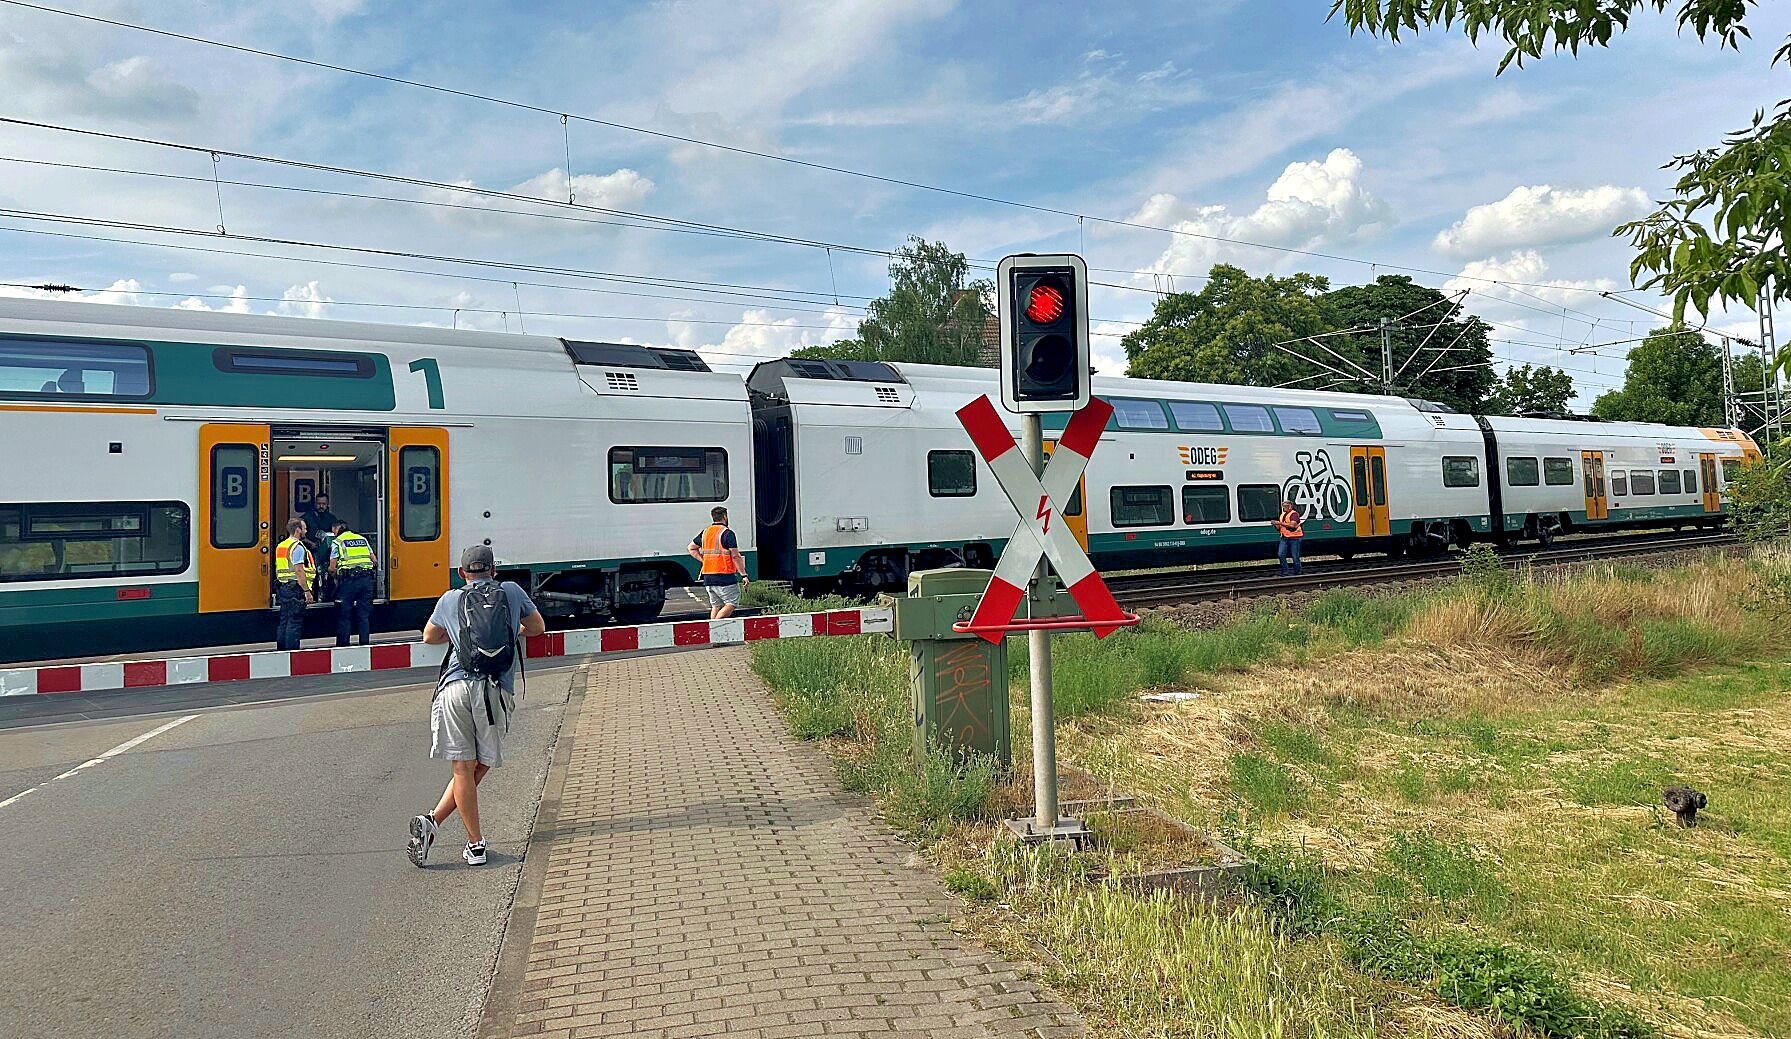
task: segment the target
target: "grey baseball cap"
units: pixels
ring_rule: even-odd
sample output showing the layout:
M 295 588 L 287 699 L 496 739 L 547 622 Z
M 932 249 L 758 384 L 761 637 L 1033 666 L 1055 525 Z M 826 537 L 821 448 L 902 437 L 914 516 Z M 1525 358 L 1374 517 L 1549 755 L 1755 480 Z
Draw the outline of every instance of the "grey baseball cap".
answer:
M 494 558 L 491 547 L 481 544 L 468 547 L 462 553 L 460 566 L 462 570 L 472 573 L 479 573 L 490 572 L 494 566 Z

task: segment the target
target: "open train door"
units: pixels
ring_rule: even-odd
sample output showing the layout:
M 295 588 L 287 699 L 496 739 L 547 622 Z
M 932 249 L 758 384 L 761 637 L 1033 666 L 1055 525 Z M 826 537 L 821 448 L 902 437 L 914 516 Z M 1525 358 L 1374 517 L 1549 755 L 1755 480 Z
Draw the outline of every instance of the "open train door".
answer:
M 388 513 L 384 543 L 387 578 L 387 600 L 435 599 L 449 588 L 452 571 L 447 507 L 449 490 L 448 432 L 439 428 L 391 428 L 388 437 Z
M 1603 453 L 1598 451 L 1582 451 L 1582 469 L 1584 476 L 1585 510 L 1587 520 L 1603 520 L 1609 518 L 1606 477 Z
M 1721 493 L 1718 480 L 1719 469 L 1716 455 L 1708 453 L 1699 454 L 1699 464 L 1700 486 L 1703 509 L 1707 514 L 1721 511 Z
M 1084 504 L 1086 493 L 1086 474 L 1079 479 L 1077 487 L 1070 500 L 1061 511 L 1061 517 L 1073 534 L 1084 551 L 1088 551 L 1089 544 L 1087 516 Z M 1055 441 L 1045 441 L 1043 446 L 1046 459 L 1050 458 L 1055 446 Z
M 270 429 L 269 425 L 208 423 L 199 428 L 198 610 L 205 613 L 268 609 L 272 602 L 272 537 L 270 503 Z
M 1362 538 L 1390 536 L 1390 510 L 1387 491 L 1385 449 L 1380 447 L 1352 447 L 1351 452 L 1351 465 L 1354 493 L 1354 514 L 1357 537 Z

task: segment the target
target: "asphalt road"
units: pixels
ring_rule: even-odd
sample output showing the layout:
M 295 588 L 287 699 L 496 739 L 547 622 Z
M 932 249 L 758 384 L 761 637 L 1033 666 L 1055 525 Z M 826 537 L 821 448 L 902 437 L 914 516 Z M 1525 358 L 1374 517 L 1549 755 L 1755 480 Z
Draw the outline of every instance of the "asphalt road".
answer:
M 0 730 L 0 831 L 7 835 L 8 862 L 0 905 L 0 1036 L 78 1036 L 106 1039 L 286 1037 L 467 1036 L 474 1031 L 520 872 L 520 863 L 576 669 L 533 674 L 505 748 L 506 763 L 480 789 L 491 864 L 475 869 L 460 862 L 460 824 L 447 823 L 428 870 L 418 871 L 405 858 L 407 818 L 435 804 L 448 769 L 427 759 L 427 686 L 243 706 Z

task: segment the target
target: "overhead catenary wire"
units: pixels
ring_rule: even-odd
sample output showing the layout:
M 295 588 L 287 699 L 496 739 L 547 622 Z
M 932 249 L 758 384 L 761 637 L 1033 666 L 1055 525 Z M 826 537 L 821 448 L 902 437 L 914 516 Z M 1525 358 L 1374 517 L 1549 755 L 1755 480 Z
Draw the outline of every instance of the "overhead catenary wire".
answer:
M 0 0 L 9 6 L 240 53 L 526 111 L 568 121 L 575 121 L 819 171 L 993 204 L 1120 227 L 1157 232 L 1280 253 L 1411 273 L 1500 285 L 1602 293 L 1598 288 L 1523 281 L 1447 272 L 1345 255 L 1263 243 L 1194 231 L 1181 227 L 1164 227 L 997 196 L 784 155 L 569 111 L 562 107 L 548 107 L 476 91 L 362 69 L 108 17 L 19 0 Z M 1147 291 L 1138 286 L 1109 286 Z

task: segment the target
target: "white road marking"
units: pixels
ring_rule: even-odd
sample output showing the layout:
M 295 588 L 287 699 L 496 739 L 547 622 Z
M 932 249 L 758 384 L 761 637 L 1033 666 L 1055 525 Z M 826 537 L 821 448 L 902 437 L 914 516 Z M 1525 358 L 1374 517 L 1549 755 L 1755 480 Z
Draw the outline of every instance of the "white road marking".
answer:
M 186 715 L 133 738 L 36 786 L 27 789 L 0 802 L 0 809 L 7 807 L 34 792 L 57 781 L 74 775 L 79 772 L 101 764 L 118 755 L 125 753 L 147 741 L 198 717 L 198 715 Z

